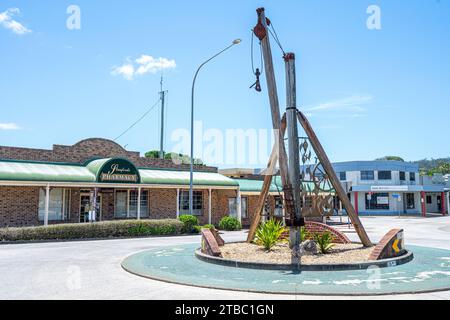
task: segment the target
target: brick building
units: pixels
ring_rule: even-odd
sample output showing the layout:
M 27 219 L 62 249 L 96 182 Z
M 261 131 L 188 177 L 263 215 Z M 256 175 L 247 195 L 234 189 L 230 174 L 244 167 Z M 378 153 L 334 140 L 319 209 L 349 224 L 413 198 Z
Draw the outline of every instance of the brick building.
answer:
M 153 159 L 141 157 L 139 153 L 126 150 L 114 142 L 106 139 L 93 138 L 80 141 L 72 146 L 56 145 L 50 150 L 0 146 L 0 227 L 32 226 L 59 223 L 78 223 L 118 219 L 155 219 L 174 218 L 189 212 L 189 166 L 164 159 Z M 195 166 L 194 173 L 194 211 L 202 224 L 209 223 L 217 224 L 222 217 L 228 215 L 236 216 L 245 225 L 249 225 L 256 205 L 262 182 L 248 179 L 234 179 L 218 173 L 217 167 Z M 273 185 L 266 209 L 278 215 L 282 214 L 281 196 L 277 187 Z

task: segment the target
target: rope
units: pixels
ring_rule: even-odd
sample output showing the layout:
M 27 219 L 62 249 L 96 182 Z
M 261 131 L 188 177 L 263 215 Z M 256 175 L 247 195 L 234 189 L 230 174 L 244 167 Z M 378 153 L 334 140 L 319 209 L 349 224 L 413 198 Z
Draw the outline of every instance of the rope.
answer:
M 281 50 L 284 56 L 286 53 L 283 48 L 277 34 L 273 25 L 273 23 L 271 23 L 269 28 L 268 29 L 269 33 L 270 33 Z
M 257 92 L 261 92 L 260 77 L 263 71 L 263 56 L 261 46 L 261 42 L 259 43 L 260 47 L 260 60 L 261 58 L 260 64 L 260 68 L 255 69 L 254 64 L 254 54 L 253 50 L 254 44 L 253 46 L 254 38 L 254 32 L 252 29 L 251 46 L 251 59 L 252 71 L 255 76 L 256 76 L 256 80 L 250 87 L 250 89 L 254 87 Z
M 256 71 L 254 67 L 254 38 L 255 36 L 253 30 L 250 32 L 252 33 L 251 42 L 251 59 L 252 71 L 254 75 L 256 75 Z M 261 65 L 260 71 L 261 75 L 263 72 L 263 66 L 264 68 L 263 61 L 263 56 L 261 48 L 261 42 L 259 42 L 260 50 L 260 67 Z
M 124 135 L 136 125 L 148 115 L 159 103 L 160 99 L 159 97 L 158 99 L 152 107 L 151 107 L 136 121 L 124 131 L 118 136 L 112 141 L 114 141 L 118 140 L 120 138 Z

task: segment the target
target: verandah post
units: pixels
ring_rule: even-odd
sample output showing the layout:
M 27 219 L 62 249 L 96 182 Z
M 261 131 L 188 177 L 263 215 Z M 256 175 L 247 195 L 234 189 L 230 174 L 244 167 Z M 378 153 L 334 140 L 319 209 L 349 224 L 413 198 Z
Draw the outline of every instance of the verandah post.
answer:
M 208 197 L 208 223 L 211 224 L 212 222 L 212 198 L 211 200 L 212 196 L 212 190 L 210 187 Z
M 176 215 L 177 219 L 179 218 L 180 214 L 179 208 L 180 194 L 180 189 L 178 188 L 177 187 L 176 203 Z
M 138 191 L 137 208 L 137 220 L 140 220 L 141 216 L 141 187 L 138 187 Z
M 46 187 L 45 204 L 44 222 L 44 226 L 46 226 L 48 225 L 49 213 L 49 204 L 50 190 L 50 186 L 48 183 Z
M 237 218 L 242 225 L 242 210 L 241 199 L 242 201 L 240 189 L 239 187 L 237 190 L 237 195 L 236 200 Z

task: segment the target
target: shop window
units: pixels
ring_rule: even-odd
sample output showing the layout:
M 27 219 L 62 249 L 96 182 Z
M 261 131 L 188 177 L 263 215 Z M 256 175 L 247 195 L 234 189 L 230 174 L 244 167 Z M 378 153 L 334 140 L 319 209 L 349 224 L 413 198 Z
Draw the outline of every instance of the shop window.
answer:
M 129 215 L 127 216 L 135 218 L 137 217 L 138 191 L 136 190 L 130 190 L 129 195 Z M 144 218 L 149 217 L 148 202 L 148 190 L 141 190 L 140 216 Z
M 116 190 L 115 195 L 115 210 L 114 214 L 115 218 L 126 218 L 127 216 L 128 208 L 127 204 L 128 192 L 127 190 Z
M 428 204 L 432 204 L 432 196 L 431 195 L 427 195 L 426 198 L 426 203 Z
M 415 209 L 415 200 L 414 193 L 407 193 L 406 196 L 406 209 Z
M 274 215 L 278 217 L 282 217 L 283 215 L 283 200 L 281 196 L 276 196 L 275 199 L 275 210 Z
M 236 197 L 232 197 L 228 199 L 229 205 L 229 215 L 233 217 L 237 217 L 237 199 Z M 245 197 L 241 197 L 241 217 L 244 218 L 248 218 L 248 207 L 247 198 Z
M 391 178 L 391 171 L 378 171 L 378 180 L 391 180 L 392 176 Z
M 415 181 L 416 180 L 415 173 L 413 172 L 411 172 L 409 173 L 410 177 L 410 181 Z
M 366 204 L 366 210 L 389 210 L 389 194 L 387 193 L 373 193 L 371 194 L 367 193 L 365 194 Z
M 63 221 L 69 219 L 70 205 L 70 190 L 61 188 L 50 188 L 49 208 L 48 221 Z M 39 192 L 39 202 L 38 217 L 39 221 L 44 221 L 45 211 L 45 204 L 46 192 L 45 188 L 41 188 Z
M 374 180 L 374 171 L 362 171 L 360 172 L 361 174 L 361 180 Z
M 114 218 L 137 218 L 137 213 L 138 191 L 136 190 L 115 190 L 115 205 Z M 141 190 L 141 209 L 140 216 L 144 218 L 149 216 L 148 201 L 149 197 L 148 190 Z
M 202 215 L 203 199 L 203 192 L 201 191 L 193 191 L 193 215 Z M 185 190 L 187 191 L 181 191 L 180 194 L 179 208 L 180 214 L 188 214 L 190 213 L 189 208 L 189 190 Z
M 344 172 L 339 172 L 339 177 L 340 181 L 346 181 L 347 179 L 345 170 Z
M 405 177 L 405 172 L 404 171 L 400 171 L 399 174 L 400 181 L 405 181 L 406 180 Z

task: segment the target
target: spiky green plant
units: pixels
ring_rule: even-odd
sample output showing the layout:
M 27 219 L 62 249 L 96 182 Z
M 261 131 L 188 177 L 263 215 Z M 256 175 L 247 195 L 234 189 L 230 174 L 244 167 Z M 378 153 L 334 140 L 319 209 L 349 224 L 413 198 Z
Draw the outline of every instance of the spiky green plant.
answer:
M 314 235 L 314 239 L 317 244 L 319 248 L 319 250 L 322 254 L 326 254 L 330 252 L 334 245 L 333 240 L 334 240 L 332 234 L 328 231 L 324 231 L 326 232 L 319 233 L 315 233 Z
M 271 219 L 266 222 L 260 225 L 256 232 L 255 239 L 256 244 L 261 245 L 269 252 L 280 240 L 280 238 L 285 231 L 285 227 L 283 226 L 281 222 L 274 219 Z
M 303 225 L 300 229 L 300 241 L 303 242 L 306 240 L 307 240 L 311 237 L 309 233 L 305 227 Z

